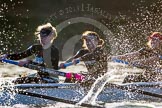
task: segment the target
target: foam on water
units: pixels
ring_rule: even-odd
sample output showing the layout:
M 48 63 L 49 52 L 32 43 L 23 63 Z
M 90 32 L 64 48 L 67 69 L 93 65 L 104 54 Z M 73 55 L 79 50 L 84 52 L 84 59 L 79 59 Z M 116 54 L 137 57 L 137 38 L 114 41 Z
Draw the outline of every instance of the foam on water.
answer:
M 98 78 L 94 83 L 88 93 L 78 104 L 81 105 L 82 103 L 86 103 L 87 102 L 92 104 L 96 104 L 95 101 L 98 95 L 103 89 L 106 83 L 110 81 L 111 79 L 115 79 L 113 78 L 115 77 L 110 74 L 114 72 L 112 71 L 110 72 L 108 72 L 104 75 Z

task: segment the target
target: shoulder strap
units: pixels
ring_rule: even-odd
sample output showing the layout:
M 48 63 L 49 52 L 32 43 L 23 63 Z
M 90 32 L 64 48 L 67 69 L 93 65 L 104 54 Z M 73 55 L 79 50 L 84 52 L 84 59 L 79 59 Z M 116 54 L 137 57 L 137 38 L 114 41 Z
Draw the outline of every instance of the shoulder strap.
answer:
M 51 48 L 51 61 L 53 68 L 57 70 L 58 69 L 59 57 L 59 52 L 58 48 L 55 47 L 55 45 L 52 45 Z

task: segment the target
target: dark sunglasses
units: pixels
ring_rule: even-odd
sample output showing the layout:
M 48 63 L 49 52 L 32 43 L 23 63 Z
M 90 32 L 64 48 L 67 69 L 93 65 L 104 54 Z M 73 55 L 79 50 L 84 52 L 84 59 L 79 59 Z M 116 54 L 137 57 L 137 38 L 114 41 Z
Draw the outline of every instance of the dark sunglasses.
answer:
M 47 37 L 51 32 L 51 30 L 47 29 L 42 29 L 40 32 L 40 36 L 43 37 Z

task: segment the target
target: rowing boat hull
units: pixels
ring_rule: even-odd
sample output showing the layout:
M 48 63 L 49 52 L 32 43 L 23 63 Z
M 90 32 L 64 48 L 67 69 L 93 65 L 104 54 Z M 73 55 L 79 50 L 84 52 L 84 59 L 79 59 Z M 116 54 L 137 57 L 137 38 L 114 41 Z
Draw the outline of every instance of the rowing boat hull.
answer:
M 67 100 L 79 101 L 80 100 L 85 96 L 87 92 L 76 84 L 67 84 L 61 83 L 63 84 L 25 84 L 15 85 L 14 88 L 7 88 L 4 90 L 0 92 L 0 106 L 11 106 L 17 104 L 22 104 L 29 105 L 33 104 L 34 105 L 38 105 L 55 104 L 55 101 L 44 99 L 26 95 L 24 95 L 13 92 L 13 90 L 24 90 L 28 92 L 44 95 L 51 97 L 56 97 L 61 98 Z M 155 97 L 146 95 L 143 95 L 142 93 L 130 92 L 126 91 L 128 90 L 123 90 L 119 88 L 113 87 L 112 86 L 110 87 L 108 86 L 104 88 L 104 89 L 99 95 L 97 99 L 97 101 L 108 102 L 130 101 L 149 101 L 154 102 L 154 101 L 158 102 L 162 102 L 162 98 Z M 142 90 L 158 94 L 162 95 L 162 88 L 159 87 L 159 85 L 162 85 L 162 82 L 158 82 L 160 83 L 140 83 L 128 84 L 122 85 L 124 89 L 124 87 L 134 87 L 139 89 Z M 158 88 L 157 86 L 158 84 Z

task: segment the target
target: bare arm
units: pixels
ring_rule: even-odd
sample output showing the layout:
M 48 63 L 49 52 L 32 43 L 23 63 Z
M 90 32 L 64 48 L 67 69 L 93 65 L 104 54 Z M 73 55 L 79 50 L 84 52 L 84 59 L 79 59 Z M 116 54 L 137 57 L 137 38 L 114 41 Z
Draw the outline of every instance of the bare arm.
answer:
M 69 58 L 64 62 L 66 63 L 71 62 L 74 58 L 75 57 L 71 57 Z
M 88 52 L 88 50 L 80 49 L 82 50 L 80 50 L 73 56 L 68 59 L 67 59 L 65 63 L 70 62 L 74 59 L 76 59 L 82 57 L 82 56 L 87 54 Z
M 140 58 L 140 54 L 141 55 L 139 51 L 135 51 L 137 52 L 128 53 L 123 55 L 111 56 L 111 60 L 116 59 L 117 59 L 129 62 L 136 60 L 138 60 Z
M 114 59 L 124 60 L 123 61 L 129 62 L 137 60 L 139 60 L 151 57 L 151 56 L 156 55 L 150 48 L 147 47 L 145 48 L 146 47 L 140 49 L 140 50 L 133 52 L 122 55 L 113 56 L 111 57 L 112 61 Z
M 160 64 L 159 66 L 160 58 L 160 57 L 156 55 L 154 56 L 152 56 L 148 58 L 135 61 L 131 62 L 130 64 L 131 64 L 138 67 L 150 69 L 153 70 L 151 69 L 159 68 Z
M 41 50 L 42 50 L 42 46 L 40 45 L 35 44 L 35 45 L 30 46 L 29 48 L 21 52 L 16 53 L 12 54 L 7 54 L 7 58 L 6 56 L 7 59 L 15 60 L 19 60 L 30 56 L 36 53 Z

